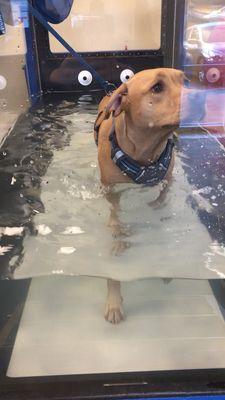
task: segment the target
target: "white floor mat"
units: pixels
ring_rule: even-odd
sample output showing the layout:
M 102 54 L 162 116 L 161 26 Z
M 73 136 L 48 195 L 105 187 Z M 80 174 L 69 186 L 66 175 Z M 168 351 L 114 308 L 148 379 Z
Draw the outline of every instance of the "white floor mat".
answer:
M 173 280 L 170 284 L 165 284 L 159 279 L 124 283 L 122 287 L 126 320 L 115 327 L 104 320 L 103 314 L 106 291 L 106 281 L 102 279 L 82 277 L 33 278 L 17 335 L 7 375 L 11 377 L 41 376 L 52 375 L 101 373 L 137 371 L 145 371 L 205 368 L 225 368 L 225 324 L 223 318 L 207 281 L 181 280 Z

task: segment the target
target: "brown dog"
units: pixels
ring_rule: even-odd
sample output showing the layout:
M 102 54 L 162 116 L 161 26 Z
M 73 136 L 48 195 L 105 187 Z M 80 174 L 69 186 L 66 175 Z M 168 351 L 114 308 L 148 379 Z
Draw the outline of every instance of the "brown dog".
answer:
M 99 106 L 99 112 L 95 124 L 95 139 L 98 143 L 98 158 L 102 182 L 106 187 L 118 183 L 132 182 L 132 178 L 120 170 L 111 157 L 111 143 L 110 134 L 114 132 L 120 149 L 130 157 L 144 167 L 155 163 L 166 148 L 167 143 L 173 129 L 179 122 L 181 98 L 181 90 L 183 86 L 184 76 L 183 72 L 174 69 L 161 68 L 139 72 L 130 80 L 122 85 L 110 96 L 104 97 Z M 108 280 L 108 293 L 105 316 L 106 320 L 112 323 L 118 323 L 123 318 L 122 299 L 120 292 L 120 283 L 113 280 Z M 119 209 L 119 196 L 108 192 L 107 198 L 112 205 L 111 214 L 109 223 L 114 237 L 118 238 L 124 235 L 117 213 Z M 173 150 L 169 166 L 163 179 L 164 187 L 157 201 L 162 201 L 168 188 L 174 163 Z M 126 246 L 125 242 L 116 240 L 113 252 L 118 255 L 123 251 Z

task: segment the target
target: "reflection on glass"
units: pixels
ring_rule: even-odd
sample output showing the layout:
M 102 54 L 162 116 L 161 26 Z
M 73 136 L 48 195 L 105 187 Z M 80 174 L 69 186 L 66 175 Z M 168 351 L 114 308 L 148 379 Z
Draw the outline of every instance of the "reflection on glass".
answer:
M 219 126 L 223 127 L 225 122 L 224 101 L 225 77 L 225 46 L 224 42 L 225 34 L 225 26 L 224 7 L 221 1 L 208 2 L 200 1 L 190 1 L 186 1 L 186 17 L 184 31 L 184 53 L 183 62 L 185 73 L 190 80 L 190 87 L 197 92 L 201 92 L 201 106 L 196 104 L 197 108 L 205 109 L 204 115 L 201 121 L 204 126 Z M 197 123 L 197 118 L 192 120 L 193 125 Z

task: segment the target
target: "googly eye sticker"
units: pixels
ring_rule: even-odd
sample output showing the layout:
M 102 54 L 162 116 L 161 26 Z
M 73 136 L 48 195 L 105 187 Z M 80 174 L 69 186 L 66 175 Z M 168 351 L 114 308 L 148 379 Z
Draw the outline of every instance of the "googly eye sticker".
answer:
M 0 76 L 0 90 L 1 90 L 5 89 L 7 85 L 7 81 L 5 77 L 1 75 Z
M 129 69 L 126 69 L 122 71 L 120 75 L 120 79 L 122 83 L 125 83 L 134 76 L 134 72 L 133 71 Z
M 88 71 L 85 70 L 81 71 L 78 75 L 78 79 L 79 83 L 83 86 L 89 86 L 92 82 L 93 78 L 91 73 Z

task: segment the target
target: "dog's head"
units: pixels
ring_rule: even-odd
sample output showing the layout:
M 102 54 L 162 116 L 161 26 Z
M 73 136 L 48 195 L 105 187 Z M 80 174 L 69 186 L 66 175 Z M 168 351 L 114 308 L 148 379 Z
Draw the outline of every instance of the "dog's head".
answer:
M 183 72 L 172 68 L 158 68 L 160 69 L 145 70 L 138 73 L 126 83 L 123 83 L 113 94 L 107 106 L 106 112 L 109 113 L 113 111 L 115 116 L 118 116 L 123 110 L 125 112 L 135 126 L 136 126 L 140 129 L 164 127 L 169 129 L 171 127 L 179 124 L 181 104 L 181 98 L 184 87 L 184 83 L 185 77 Z

